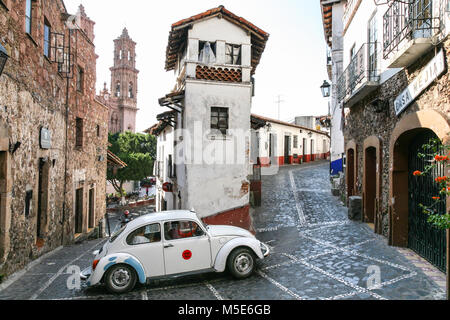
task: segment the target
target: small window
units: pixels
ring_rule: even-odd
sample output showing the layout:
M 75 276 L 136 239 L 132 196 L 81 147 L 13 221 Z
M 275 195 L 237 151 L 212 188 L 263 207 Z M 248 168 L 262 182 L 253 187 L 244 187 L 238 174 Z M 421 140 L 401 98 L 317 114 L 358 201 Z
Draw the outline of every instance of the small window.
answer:
M 50 40 L 51 28 L 49 23 L 46 18 L 45 20 L 44 18 L 44 55 L 48 58 L 50 58 Z
M 294 136 L 293 143 L 293 148 L 298 148 L 298 136 Z
M 154 243 L 161 241 L 161 229 L 160 224 L 156 223 L 158 224 L 153 224 L 142 227 L 130 233 L 127 238 L 126 241 L 128 245 L 136 245 Z
M 32 27 L 32 0 L 26 0 L 25 13 L 25 32 L 31 35 Z
M 77 91 L 82 92 L 84 87 L 84 70 L 80 67 L 78 67 L 77 78 Z
M 241 47 L 240 45 L 226 44 L 225 61 L 226 64 L 239 65 L 241 65 Z
M 228 124 L 228 120 L 229 116 L 228 112 L 228 108 L 211 107 L 211 129 L 214 130 L 218 130 L 224 135 L 226 135 L 228 128 L 229 130 Z
M 132 98 L 130 99 L 134 98 L 133 89 L 133 83 L 131 82 L 129 83 L 128 94 L 128 98 Z
M 100 137 L 100 125 L 97 125 L 96 127 L 97 137 Z
M 216 43 L 212 43 L 207 41 L 199 41 L 199 57 L 198 61 L 206 64 L 213 63 L 216 61 Z
M 26 190 L 25 203 L 25 217 L 28 217 L 30 215 L 32 199 L 33 197 L 33 191 L 31 190 L 27 191 Z
M 119 81 L 117 81 L 116 84 L 116 91 L 115 95 L 116 97 L 120 97 L 121 93 L 121 85 Z
M 203 236 L 204 232 L 198 224 L 192 221 L 174 221 L 172 222 L 166 222 L 164 225 L 164 234 L 166 240 L 172 240 L 189 238 Z
M 83 145 L 83 119 L 79 118 L 76 118 L 76 139 L 75 143 L 76 147 L 82 147 Z

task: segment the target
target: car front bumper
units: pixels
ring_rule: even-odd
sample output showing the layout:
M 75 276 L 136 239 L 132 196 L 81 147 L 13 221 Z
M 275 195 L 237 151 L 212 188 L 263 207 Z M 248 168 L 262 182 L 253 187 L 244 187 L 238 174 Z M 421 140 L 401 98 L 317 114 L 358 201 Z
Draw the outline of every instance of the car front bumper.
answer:
M 261 250 L 263 254 L 264 257 L 266 257 L 270 254 L 270 250 L 268 246 L 265 244 L 261 242 Z
M 89 267 L 85 269 L 80 273 L 80 279 L 84 281 L 88 279 L 92 274 L 92 267 Z

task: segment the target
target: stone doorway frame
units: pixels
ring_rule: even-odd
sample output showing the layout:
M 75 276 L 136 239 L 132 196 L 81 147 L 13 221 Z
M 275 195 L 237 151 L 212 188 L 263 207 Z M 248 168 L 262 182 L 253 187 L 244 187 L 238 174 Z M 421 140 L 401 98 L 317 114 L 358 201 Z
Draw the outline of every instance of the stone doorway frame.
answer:
M 403 117 L 397 124 L 392 133 L 389 148 L 390 155 L 389 164 L 389 177 L 390 187 L 389 212 L 390 216 L 389 237 L 389 244 L 394 246 L 403 247 L 407 247 L 408 223 L 409 208 L 408 201 L 408 142 L 419 129 L 428 129 L 433 131 L 439 139 L 443 140 L 444 144 L 450 143 L 450 125 L 446 118 L 436 111 L 432 110 L 423 110 L 417 112 L 411 113 Z M 447 198 L 447 211 L 450 211 L 450 197 Z M 447 175 L 450 175 L 450 169 L 447 169 Z M 403 142 L 402 146 L 399 142 Z
M 10 250 L 10 238 L 11 216 L 12 187 L 11 166 L 11 156 L 9 150 L 9 138 L 7 126 L 2 122 L 0 122 L 0 265 L 4 262 L 8 255 Z
M 389 190 L 389 245 L 400 247 L 407 247 L 408 243 L 408 217 L 409 213 L 408 194 L 408 146 L 404 144 L 402 145 L 398 144 L 400 137 L 405 143 L 417 130 L 424 129 L 428 129 L 433 131 L 439 139 L 443 140 L 444 144 L 450 144 L 450 124 L 446 117 L 434 110 L 422 110 L 416 112 L 410 113 L 404 116 L 397 123 L 391 135 L 389 146 Z M 447 229 L 447 298 L 450 298 L 450 231 Z M 447 197 L 447 213 L 450 209 L 450 197 Z M 447 168 L 446 176 L 450 176 L 450 168 Z
M 369 221 L 370 223 L 374 223 L 375 233 L 380 234 L 382 233 L 382 219 L 381 215 L 382 201 L 382 189 L 381 185 L 382 181 L 382 142 L 380 138 L 376 136 L 370 136 L 364 140 L 363 147 L 364 152 L 363 155 L 363 212 L 362 218 L 365 223 L 365 213 L 370 204 L 367 201 L 367 195 L 369 191 L 368 178 L 374 178 L 368 175 L 367 169 L 370 164 L 367 158 L 367 154 L 368 150 L 372 148 L 375 149 L 375 160 L 373 164 L 376 166 L 375 171 L 375 192 L 374 196 L 375 200 L 373 204 L 374 214 L 373 221 Z

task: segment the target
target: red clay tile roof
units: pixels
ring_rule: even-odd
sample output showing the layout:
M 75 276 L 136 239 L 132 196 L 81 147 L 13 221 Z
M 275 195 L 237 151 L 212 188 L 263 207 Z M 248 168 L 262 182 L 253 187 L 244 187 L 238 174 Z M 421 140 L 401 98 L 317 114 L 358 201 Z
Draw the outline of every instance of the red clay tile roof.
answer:
M 127 164 L 120 159 L 120 158 L 110 151 L 108 149 L 107 154 L 107 162 L 113 166 L 118 166 L 116 167 L 122 168 L 127 167 Z
M 170 31 L 168 44 L 166 52 L 166 66 L 165 64 L 166 71 L 174 70 L 177 59 L 177 54 L 186 46 L 188 28 L 191 24 L 208 17 L 221 15 L 222 17 L 248 31 L 251 33 L 252 53 L 251 63 L 253 68 L 252 73 L 253 75 L 260 61 L 263 50 L 264 51 L 266 43 L 269 37 L 268 33 L 257 27 L 245 19 L 234 14 L 228 10 L 223 6 L 219 6 L 219 7 L 211 9 L 186 19 L 181 20 L 173 24 Z

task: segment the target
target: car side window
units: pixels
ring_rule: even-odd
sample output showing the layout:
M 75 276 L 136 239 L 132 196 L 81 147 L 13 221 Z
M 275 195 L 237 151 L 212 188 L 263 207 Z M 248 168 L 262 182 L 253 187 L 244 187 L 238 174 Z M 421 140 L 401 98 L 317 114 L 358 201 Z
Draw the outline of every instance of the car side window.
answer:
M 130 233 L 127 238 L 126 241 L 128 245 L 134 245 L 154 243 L 161 241 L 161 228 L 159 223 L 153 224 L 142 227 Z
M 190 221 L 174 221 L 170 222 L 166 222 L 164 225 L 164 232 L 166 240 L 172 240 L 188 238 L 203 236 L 204 232 L 201 228 L 196 222 Z

